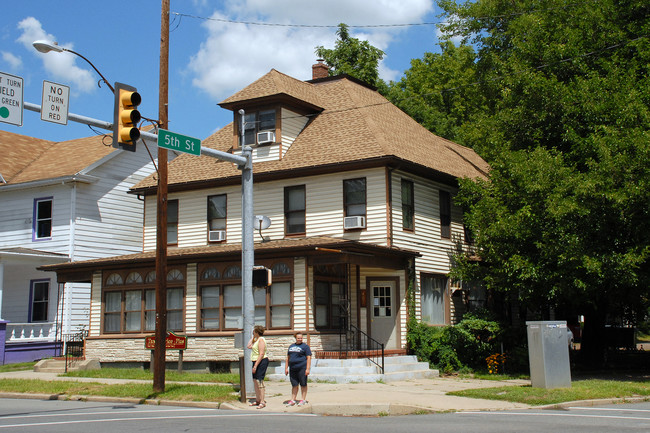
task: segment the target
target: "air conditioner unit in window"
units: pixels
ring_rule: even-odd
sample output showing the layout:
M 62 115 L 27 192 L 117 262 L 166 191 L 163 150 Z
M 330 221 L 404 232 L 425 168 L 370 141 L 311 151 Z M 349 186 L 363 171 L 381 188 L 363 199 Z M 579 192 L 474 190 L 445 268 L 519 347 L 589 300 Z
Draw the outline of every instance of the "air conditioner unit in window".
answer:
M 365 228 L 366 224 L 365 217 L 363 216 L 351 216 L 349 217 L 345 217 L 344 220 L 344 229 L 350 229 Z
M 212 242 L 217 242 L 224 241 L 226 238 L 226 231 L 224 230 L 212 230 L 210 231 L 209 232 L 209 241 Z
M 274 143 L 275 141 L 275 133 L 272 131 L 263 131 L 257 133 L 257 143 L 260 144 L 265 144 Z

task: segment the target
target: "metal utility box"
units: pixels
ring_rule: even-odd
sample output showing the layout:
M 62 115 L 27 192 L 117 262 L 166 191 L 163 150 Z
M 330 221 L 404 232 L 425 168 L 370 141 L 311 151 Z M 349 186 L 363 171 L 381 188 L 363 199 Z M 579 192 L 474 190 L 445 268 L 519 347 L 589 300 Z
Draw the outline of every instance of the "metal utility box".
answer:
M 530 375 L 532 387 L 547 388 L 556 388 L 571 387 L 571 380 L 568 343 L 567 336 L 567 325 L 565 321 L 526 321 L 529 352 Z

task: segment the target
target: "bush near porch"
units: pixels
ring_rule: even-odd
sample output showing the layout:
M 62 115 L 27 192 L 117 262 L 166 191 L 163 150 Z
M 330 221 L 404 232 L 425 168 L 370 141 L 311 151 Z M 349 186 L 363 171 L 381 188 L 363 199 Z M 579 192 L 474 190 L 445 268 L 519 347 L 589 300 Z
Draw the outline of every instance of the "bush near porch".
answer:
M 456 326 L 433 327 L 412 319 L 409 323 L 407 335 L 407 340 L 409 351 L 417 356 L 419 360 L 428 362 L 446 374 L 461 370 L 487 371 L 487 358 L 497 353 L 501 353 L 501 343 L 506 332 L 499 322 L 492 320 L 480 313 L 467 313 Z M 522 355 L 515 352 L 512 356 L 505 355 L 510 365 L 515 366 Z

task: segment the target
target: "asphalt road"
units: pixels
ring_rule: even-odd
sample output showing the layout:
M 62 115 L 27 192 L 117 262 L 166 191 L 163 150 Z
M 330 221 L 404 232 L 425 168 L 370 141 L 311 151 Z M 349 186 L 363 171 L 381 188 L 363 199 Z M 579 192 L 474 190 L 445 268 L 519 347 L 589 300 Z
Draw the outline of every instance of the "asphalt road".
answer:
M 268 413 L 192 408 L 69 401 L 54 401 L 11 399 L 0 399 L 0 432 L 55 432 L 78 433 L 154 432 L 158 433 L 175 432 L 246 432 L 257 431 L 285 433 L 295 431 L 307 431 L 311 433 L 356 432 L 390 433 L 435 432 L 493 432 L 497 433 L 520 432 L 543 432 L 560 431 L 564 433 L 579 432 L 599 433 L 624 432 L 650 432 L 650 403 L 625 404 L 557 410 L 532 410 L 446 413 L 427 415 L 372 417 L 337 417 L 290 413 Z

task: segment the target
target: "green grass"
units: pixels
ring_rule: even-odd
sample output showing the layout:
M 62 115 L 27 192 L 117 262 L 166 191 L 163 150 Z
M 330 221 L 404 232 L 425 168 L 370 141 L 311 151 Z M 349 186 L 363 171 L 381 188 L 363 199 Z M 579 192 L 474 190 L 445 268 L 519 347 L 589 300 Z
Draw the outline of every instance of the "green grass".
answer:
M 511 386 L 477 389 L 472 389 L 452 392 L 448 394 L 458 396 L 516 402 L 532 405 L 544 405 L 579 400 L 631 397 L 636 396 L 650 396 L 650 381 L 643 381 L 639 382 L 608 380 L 590 379 L 573 381 L 571 388 L 558 388 L 554 389 L 534 388 L 530 386 Z
M 98 370 L 89 370 L 69 372 L 63 375 L 70 377 L 103 378 L 108 378 L 138 380 L 153 380 L 153 372 L 149 370 L 145 370 L 136 368 L 103 368 Z M 239 375 L 230 373 L 188 373 L 190 372 L 179 373 L 176 371 L 165 371 L 165 380 L 172 382 L 196 382 L 219 383 L 228 383 L 239 384 Z
M 70 396 L 76 395 L 89 396 L 102 396 L 144 399 L 159 399 L 181 401 L 224 402 L 238 399 L 238 395 L 234 390 L 232 386 L 218 385 L 209 386 L 205 385 L 190 385 L 174 383 L 167 383 L 164 392 L 160 393 L 153 392 L 153 384 L 123 384 L 113 385 L 97 383 L 62 381 L 47 381 L 28 379 L 0 379 L 0 391 L 7 392 L 49 394 L 54 394 Z
M 0 367 L 0 372 L 22 371 L 27 370 L 33 370 L 33 368 L 35 364 L 35 362 L 25 362 L 23 363 L 18 363 L 2 365 Z

